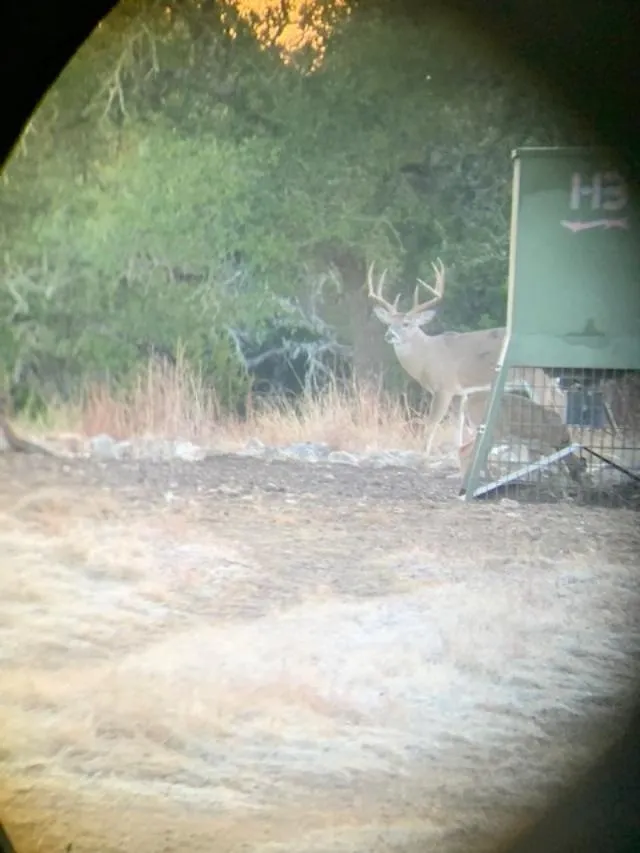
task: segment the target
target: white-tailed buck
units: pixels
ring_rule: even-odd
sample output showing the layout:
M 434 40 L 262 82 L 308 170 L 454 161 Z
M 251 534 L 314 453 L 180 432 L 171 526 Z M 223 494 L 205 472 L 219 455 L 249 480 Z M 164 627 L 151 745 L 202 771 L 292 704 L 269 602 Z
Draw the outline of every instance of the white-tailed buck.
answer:
M 407 373 L 432 395 L 427 442 L 425 453 L 429 455 L 436 430 L 446 415 L 454 398 L 465 398 L 477 392 L 491 390 L 505 335 L 504 327 L 460 333 L 448 332 L 435 335 L 427 335 L 421 327 L 431 321 L 436 313 L 434 308 L 443 298 L 445 287 L 445 269 L 439 258 L 437 264 L 432 264 L 435 274 L 435 283 L 431 285 L 419 279 L 414 292 L 413 306 L 406 312 L 398 311 L 399 293 L 392 304 L 383 297 L 383 288 L 387 269 L 383 271 L 375 288 L 373 280 L 373 263 L 368 267 L 367 281 L 369 297 L 377 304 L 374 311 L 379 320 L 388 326 L 384 339 L 392 345 L 399 362 Z M 506 387 L 511 390 L 528 385 L 535 397 L 541 393 L 546 399 L 537 399 L 540 404 L 553 406 L 560 415 L 564 412 L 564 395 L 539 368 L 525 368 L 510 376 Z M 426 301 L 418 302 L 419 286 L 424 287 L 430 295 Z M 461 417 L 460 428 L 464 425 Z

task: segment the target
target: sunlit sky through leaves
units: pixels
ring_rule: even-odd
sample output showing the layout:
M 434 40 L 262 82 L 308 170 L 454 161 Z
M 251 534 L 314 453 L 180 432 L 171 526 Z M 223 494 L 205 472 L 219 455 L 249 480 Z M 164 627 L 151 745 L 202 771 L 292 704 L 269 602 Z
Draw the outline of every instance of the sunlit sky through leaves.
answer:
M 242 15 L 248 18 L 253 14 L 257 19 L 257 31 L 262 42 L 276 44 L 286 57 L 302 47 L 312 47 L 320 56 L 322 53 L 322 37 L 316 21 L 317 16 L 313 14 L 314 4 L 304 0 L 292 0 L 287 4 L 279 0 L 238 0 L 237 6 Z M 346 13 L 348 8 L 345 0 L 337 0 L 335 6 Z M 282 8 L 287 5 L 289 6 L 288 14 Z

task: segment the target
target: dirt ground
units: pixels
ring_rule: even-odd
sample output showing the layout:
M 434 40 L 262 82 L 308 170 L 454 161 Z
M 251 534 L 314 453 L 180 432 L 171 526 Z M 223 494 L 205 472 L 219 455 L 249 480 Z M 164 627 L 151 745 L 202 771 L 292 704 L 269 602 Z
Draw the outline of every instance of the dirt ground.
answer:
M 638 644 L 638 513 L 555 504 L 463 503 L 456 498 L 460 480 L 449 471 L 378 470 L 220 455 L 198 462 L 107 462 L 51 459 L 0 453 L 1 664 L 0 729 L 0 815 L 19 851 L 349 851 L 478 850 L 527 821 L 564 780 L 585 766 L 618 730 L 634 684 Z

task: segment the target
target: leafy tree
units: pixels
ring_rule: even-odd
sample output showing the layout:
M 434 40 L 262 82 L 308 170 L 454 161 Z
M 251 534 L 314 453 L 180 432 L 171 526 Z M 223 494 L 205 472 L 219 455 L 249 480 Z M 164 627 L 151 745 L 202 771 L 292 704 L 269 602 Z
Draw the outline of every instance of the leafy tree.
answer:
M 363 288 L 366 265 L 373 259 L 407 297 L 416 278 L 430 276 L 430 262 L 440 255 L 450 271 L 439 327 L 465 329 L 504 323 L 512 149 L 517 145 L 575 143 L 582 132 L 571 119 L 558 117 L 535 85 L 490 55 L 480 41 L 459 32 L 450 18 L 418 15 L 410 5 L 319 0 L 295 8 L 285 1 L 262 18 L 245 5 L 197 0 L 123 0 L 73 59 L 38 111 L 6 171 L 0 203 L 0 244 L 3 268 L 0 286 L 0 362 L 15 375 L 71 394 L 83 378 L 107 374 L 124 378 L 141 354 L 155 348 L 174 350 L 178 340 L 233 397 L 247 386 L 230 340 L 230 329 L 260 330 L 287 304 L 303 305 L 307 315 L 332 324 L 341 343 L 353 346 L 356 366 L 376 370 L 383 345 Z M 300 45 L 285 43 L 294 19 L 299 23 Z

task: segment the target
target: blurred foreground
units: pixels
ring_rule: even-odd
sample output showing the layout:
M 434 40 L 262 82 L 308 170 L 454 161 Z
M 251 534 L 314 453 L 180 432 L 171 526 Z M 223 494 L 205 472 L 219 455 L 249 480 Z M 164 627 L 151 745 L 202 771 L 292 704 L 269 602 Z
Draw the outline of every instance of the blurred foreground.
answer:
M 620 728 L 632 684 L 633 618 L 638 601 L 636 513 L 565 506 L 463 505 L 455 499 L 458 475 L 391 468 L 376 470 L 220 455 L 197 462 L 64 460 L 0 453 L 0 552 L 3 556 L 3 590 L 0 612 L 3 682 L 0 716 L 3 752 L 0 813 L 18 850 L 138 851 L 363 851 L 478 850 L 527 821 L 604 747 Z

